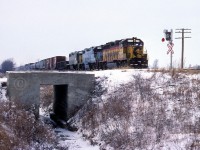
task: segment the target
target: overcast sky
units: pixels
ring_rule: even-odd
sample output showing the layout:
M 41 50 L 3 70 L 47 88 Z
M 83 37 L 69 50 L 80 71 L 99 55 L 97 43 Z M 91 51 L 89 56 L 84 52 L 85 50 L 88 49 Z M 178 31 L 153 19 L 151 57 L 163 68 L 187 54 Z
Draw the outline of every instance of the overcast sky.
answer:
M 71 52 L 80 50 L 93 46 L 97 46 L 112 41 L 125 38 L 137 37 L 143 40 L 149 55 L 149 62 L 151 66 L 156 58 L 159 60 L 159 66 L 169 66 L 170 57 L 167 53 L 167 42 L 162 43 L 161 40 L 164 36 L 163 29 L 172 29 L 187 28 L 192 29 L 192 33 L 186 35 L 193 37 L 190 39 L 185 39 L 185 58 L 186 66 L 200 64 L 200 0 L 0 0 L 0 62 L 8 58 L 13 58 L 18 65 L 32 62 L 57 55 L 67 56 Z M 181 40 L 174 39 L 174 52 L 173 61 L 176 65 L 180 64 L 181 56 Z M 178 37 L 181 35 L 177 33 L 173 37 Z

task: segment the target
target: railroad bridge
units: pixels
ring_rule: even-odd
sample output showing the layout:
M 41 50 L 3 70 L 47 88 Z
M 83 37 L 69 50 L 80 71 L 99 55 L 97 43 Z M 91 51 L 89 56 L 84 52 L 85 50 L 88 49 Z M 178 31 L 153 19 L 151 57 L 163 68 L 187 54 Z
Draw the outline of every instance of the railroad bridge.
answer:
M 53 110 L 54 114 L 60 119 L 67 120 L 75 114 L 81 106 L 82 106 L 86 103 L 91 92 L 94 88 L 94 74 L 75 73 L 61 72 L 44 72 L 46 71 L 38 72 L 29 72 L 7 72 L 7 76 L 8 80 L 7 83 L 7 87 L 9 99 L 13 101 L 17 101 L 23 104 L 26 109 L 30 109 L 34 108 L 35 117 L 39 117 L 40 95 L 40 85 L 54 85 L 54 91 Z

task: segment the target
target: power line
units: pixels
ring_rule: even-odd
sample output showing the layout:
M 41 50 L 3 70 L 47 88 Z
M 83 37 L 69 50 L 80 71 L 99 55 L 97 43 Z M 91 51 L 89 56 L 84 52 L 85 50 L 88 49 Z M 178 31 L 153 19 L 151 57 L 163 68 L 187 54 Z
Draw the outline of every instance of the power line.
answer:
M 182 70 L 184 66 L 183 66 L 184 52 L 184 39 L 187 38 L 192 38 L 190 37 L 185 37 L 184 34 L 187 33 L 191 33 L 191 29 L 187 29 L 181 28 L 183 29 L 175 29 L 178 31 L 174 33 L 181 33 L 182 35 L 182 37 L 178 37 L 174 39 L 182 39 L 182 49 L 181 62 L 181 68 Z

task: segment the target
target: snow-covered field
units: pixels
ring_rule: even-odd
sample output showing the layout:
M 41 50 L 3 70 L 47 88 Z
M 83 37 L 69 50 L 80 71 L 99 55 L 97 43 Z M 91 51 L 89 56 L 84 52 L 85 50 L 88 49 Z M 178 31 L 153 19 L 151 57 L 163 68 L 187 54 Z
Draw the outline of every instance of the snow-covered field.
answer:
M 94 73 L 98 84 L 107 91 L 98 97 L 94 97 L 93 101 L 100 99 L 103 101 L 97 105 L 101 106 L 108 103 L 109 99 L 114 96 L 127 98 L 123 95 L 125 90 L 119 89 L 131 83 L 135 86 L 136 83 L 140 89 L 135 91 L 134 87 L 132 88 L 133 92 L 131 98 L 136 97 L 137 101 L 132 100 L 132 107 L 130 111 L 133 115 L 132 120 L 128 123 L 129 125 L 127 132 L 131 134 L 138 131 L 137 125 L 135 121 L 140 121 L 140 130 L 142 130 L 143 136 L 147 136 L 151 142 L 144 149 L 181 150 L 187 150 L 188 147 L 199 149 L 198 145 L 200 145 L 200 131 L 196 127 L 200 121 L 200 93 L 200 74 L 195 74 L 175 73 L 169 72 L 165 73 L 161 72 L 156 73 L 145 70 L 121 69 L 118 70 L 92 71 L 88 73 Z M 71 132 L 67 130 L 59 128 L 54 129 L 59 140 L 59 146 L 66 147 L 70 150 L 96 150 L 100 149 L 100 146 L 94 146 L 90 145 L 89 141 L 85 140 L 81 135 L 91 136 L 91 132 L 88 128 L 84 128 L 81 123 L 77 118 L 82 115 L 79 114 L 73 118 L 80 129 L 76 132 Z M 105 121 L 106 125 L 100 123 L 93 128 L 92 137 L 99 144 L 107 144 L 110 146 L 104 146 L 105 149 L 114 149 L 112 146 L 112 140 L 109 145 L 106 140 L 101 138 L 104 132 L 109 130 L 116 131 L 112 128 L 121 128 L 121 125 L 116 125 L 115 123 L 117 119 L 111 118 Z M 150 125 L 145 123 L 135 116 L 136 112 L 138 114 L 154 118 Z M 6 99 L 5 94 L 5 89 L 1 88 L 0 97 L 2 99 Z M 156 127 L 154 120 L 159 121 L 158 125 L 161 125 L 161 129 Z M 143 105 L 141 105 L 140 98 L 143 97 Z M 162 135 L 156 133 L 157 130 L 162 132 Z M 5 79 L 0 79 L 0 82 L 6 81 L 6 77 Z M 129 147 L 124 146 L 125 149 L 133 149 Z M 148 129 L 148 134 L 146 129 L 144 130 L 145 125 Z M 162 115 L 160 111 L 164 111 Z M 161 136 L 159 140 L 157 136 Z M 143 149 L 137 147 L 135 149 Z M 148 113 L 153 113 L 150 116 Z M 100 119 L 103 116 L 99 115 Z M 79 111 L 79 113 L 83 113 L 84 112 Z M 181 126 L 182 122 L 184 126 Z M 145 139 L 142 136 L 141 139 Z M 195 128 L 193 133 L 193 128 Z M 156 108 L 156 110 L 152 109 Z

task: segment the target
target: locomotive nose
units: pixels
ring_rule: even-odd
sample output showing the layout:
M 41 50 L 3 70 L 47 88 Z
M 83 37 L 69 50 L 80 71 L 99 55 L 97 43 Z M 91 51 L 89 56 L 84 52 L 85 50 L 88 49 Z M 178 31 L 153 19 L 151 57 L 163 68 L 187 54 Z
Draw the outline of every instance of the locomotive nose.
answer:
M 142 52 L 141 47 L 140 49 L 139 47 L 135 49 L 134 54 L 137 58 L 141 58 L 142 56 Z

